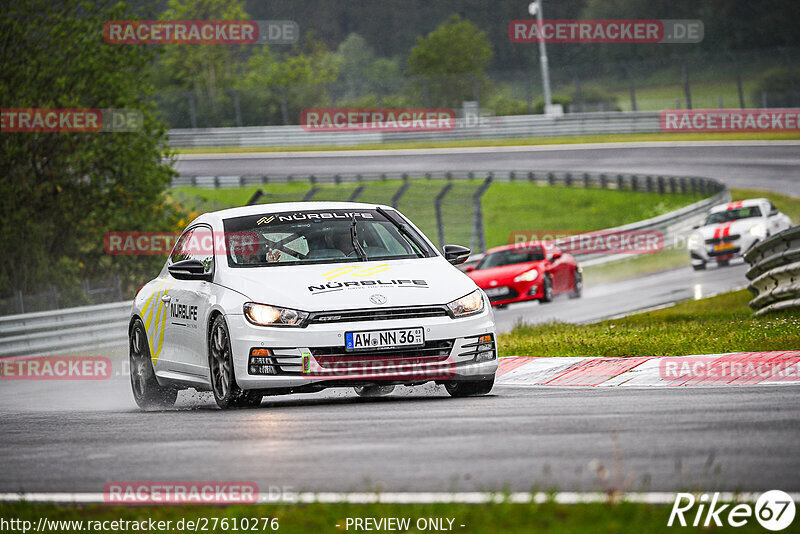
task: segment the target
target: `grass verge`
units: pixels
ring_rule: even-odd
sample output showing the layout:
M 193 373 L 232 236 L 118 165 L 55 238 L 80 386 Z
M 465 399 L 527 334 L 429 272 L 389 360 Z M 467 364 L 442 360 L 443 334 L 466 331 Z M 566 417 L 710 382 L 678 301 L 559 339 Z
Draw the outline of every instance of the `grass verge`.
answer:
M 761 133 L 733 132 L 731 133 L 666 133 L 598 135 L 573 136 L 569 137 L 536 137 L 493 139 L 480 139 L 445 141 L 426 141 L 382 143 L 371 143 L 356 145 L 267 146 L 250 146 L 246 147 L 234 146 L 172 148 L 176 154 L 207 154 L 230 153 L 330 151 L 365 150 L 420 149 L 443 148 L 553 145 L 597 143 L 662 142 L 687 141 L 780 140 L 800 140 L 800 134 L 789 132 L 773 132 Z
M 668 308 L 587 325 L 576 325 L 557 323 L 533 326 L 519 325 L 510 333 L 499 337 L 500 356 L 558 356 L 591 357 L 672 356 L 734 352 L 785 350 L 796 350 L 800 345 L 800 311 L 794 310 L 763 317 L 753 317 L 748 304 L 752 294 L 744 290 L 700 300 L 684 302 Z
M 671 506 L 627 503 L 613 504 L 583 504 L 565 505 L 549 502 L 540 504 L 516 504 L 508 503 L 468 505 L 458 504 L 404 505 L 384 504 L 327 504 L 228 506 L 152 506 L 118 507 L 94 505 L 82 506 L 64 506 L 23 504 L 0 504 L 0 517 L 31 521 L 34 529 L 40 517 L 55 520 L 109 521 L 120 519 L 130 521 L 171 521 L 171 528 L 148 532 L 188 532 L 187 521 L 199 522 L 208 528 L 202 532 L 238 532 L 232 526 L 235 517 L 237 526 L 249 518 L 276 518 L 280 529 L 261 528 L 263 521 L 259 520 L 258 532 L 311 533 L 358 531 L 352 525 L 346 530 L 347 518 L 408 518 L 410 528 L 397 530 L 401 532 L 436 532 L 436 528 L 420 529 L 417 520 L 444 519 L 445 528 L 449 525 L 447 519 L 452 519 L 452 532 L 483 533 L 487 532 L 561 534 L 581 532 L 604 533 L 643 532 L 651 533 L 674 532 L 676 527 L 667 527 Z M 721 527 L 709 529 L 715 532 L 764 532 L 753 518 L 742 528 Z M 796 521 L 782 533 L 800 532 L 800 522 Z M 683 532 L 708 532 L 709 528 L 679 528 Z M 63 533 L 79 532 L 74 526 L 57 529 Z M 119 532 L 143 532 L 131 529 L 113 529 Z M 110 528 L 96 528 L 96 532 L 111 532 Z M 184 528 L 175 528 L 182 519 Z M 223 518 L 227 528 L 221 528 Z

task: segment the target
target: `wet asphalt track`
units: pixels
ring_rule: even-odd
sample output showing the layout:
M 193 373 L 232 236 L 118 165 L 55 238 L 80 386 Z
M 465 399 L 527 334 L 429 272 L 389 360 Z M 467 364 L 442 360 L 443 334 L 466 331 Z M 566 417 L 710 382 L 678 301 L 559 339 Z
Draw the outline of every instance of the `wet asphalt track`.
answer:
M 488 398 L 450 399 L 441 388 L 402 389 L 387 399 L 359 399 L 349 389 L 312 395 L 268 398 L 259 409 L 219 412 L 208 394 L 181 393 L 177 410 L 144 414 L 135 409 L 125 377 L 96 382 L 0 382 L 0 492 L 29 491 L 99 492 L 108 480 L 252 480 L 264 491 L 281 486 L 290 491 L 445 491 L 550 489 L 584 491 L 613 487 L 632 491 L 800 489 L 800 387 L 662 388 L 517 388 L 498 386 Z M 439 169 L 552 169 L 668 173 L 717 177 L 734 187 L 748 187 L 800 194 L 800 145 L 750 147 L 677 147 L 501 151 L 462 154 L 317 157 L 299 154 L 288 157 L 186 160 L 177 165 L 183 174 L 251 174 L 265 172 L 301 172 Z M 698 273 L 686 268 L 590 288 L 579 301 L 560 299 L 548 305 L 522 304 L 498 312 L 499 329 L 506 330 L 521 316 L 532 323 L 556 319 L 583 322 L 700 294 L 707 295 L 743 285 L 744 265 Z M 607 481 L 597 475 L 597 465 L 605 467 Z

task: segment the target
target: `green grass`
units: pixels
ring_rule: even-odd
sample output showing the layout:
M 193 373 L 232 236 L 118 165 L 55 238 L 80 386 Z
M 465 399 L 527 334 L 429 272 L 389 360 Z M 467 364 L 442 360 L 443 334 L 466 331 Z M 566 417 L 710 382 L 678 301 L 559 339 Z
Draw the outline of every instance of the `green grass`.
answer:
M 629 223 L 668 212 L 701 199 L 696 195 L 660 195 L 652 193 L 543 186 L 526 182 L 509 183 L 495 182 L 483 196 L 484 222 L 488 247 L 508 244 L 512 232 L 596 230 Z M 189 209 L 201 212 L 244 205 L 259 188 L 267 192 L 269 202 L 301 200 L 310 188 L 310 184 L 292 183 L 238 188 L 220 188 L 180 187 L 172 190 L 171 195 L 179 200 Z M 477 181 L 455 181 L 443 204 L 443 216 L 446 242 L 471 245 L 473 208 L 472 196 L 482 182 Z M 421 180 L 413 180 L 397 207 L 436 242 L 438 238 L 433 200 L 446 184 L 442 181 Z M 389 204 L 402 183 L 398 181 L 369 182 L 357 201 Z M 313 200 L 348 200 L 356 185 L 321 185 Z
M 656 193 L 644 193 L 572 188 L 550 187 L 522 182 L 518 183 L 494 183 L 483 197 L 484 220 L 487 242 L 491 246 L 509 243 L 511 232 L 522 232 L 591 231 L 622 225 L 656 216 L 679 208 L 701 199 L 699 195 L 660 195 Z
M 535 137 L 492 139 L 480 139 L 445 141 L 425 141 L 382 143 L 370 143 L 355 145 L 266 146 L 250 146 L 246 147 L 234 146 L 173 148 L 176 154 L 207 154 L 230 153 L 272 152 L 297 152 L 327 150 L 331 151 L 362 150 L 421 149 L 440 148 L 483 147 L 601 143 L 662 142 L 687 141 L 713 141 L 756 140 L 760 141 L 777 140 L 800 140 L 800 134 L 795 132 L 766 132 L 762 133 L 744 132 L 733 132 L 729 133 L 653 133 L 631 134 L 607 134 L 554 137 Z
M 89 505 L 85 506 L 64 506 L 23 504 L 0 504 L 0 516 L 6 519 L 17 518 L 31 521 L 35 529 L 40 516 L 55 520 L 87 520 L 172 521 L 171 529 L 151 531 L 155 534 L 161 532 L 186 532 L 192 529 L 175 529 L 177 521 L 205 518 L 209 527 L 205 532 L 240 532 L 220 529 L 220 520 L 227 517 L 229 528 L 234 517 L 240 525 L 243 518 L 278 517 L 279 531 L 286 534 L 357 532 L 352 525 L 345 530 L 346 518 L 410 518 L 411 528 L 400 532 L 435 532 L 435 530 L 421 531 L 416 528 L 416 521 L 421 518 L 453 518 L 453 532 L 482 534 L 491 532 L 512 533 L 571 534 L 581 532 L 617 534 L 627 532 L 672 533 L 677 529 L 681 532 L 729 532 L 746 533 L 763 531 L 752 517 L 745 526 L 738 528 L 725 527 L 717 528 L 667 527 L 671 506 L 626 503 L 610 504 L 605 503 L 564 505 L 548 502 L 542 504 L 509 503 L 466 505 L 460 504 L 406 505 L 382 504 L 304 504 L 300 505 L 212 506 L 134 506 L 128 507 Z M 800 521 L 795 521 L 783 532 L 788 534 L 800 532 Z M 57 532 L 77 532 L 66 527 Z M 274 532 L 269 528 L 261 531 L 259 522 L 259 532 Z M 120 530 L 120 532 L 145 532 L 132 530 Z M 211 528 L 216 517 L 217 529 Z
M 687 249 L 671 247 L 656 253 L 639 255 L 602 264 L 583 267 L 584 285 L 591 286 L 632 277 L 690 265 Z
M 510 333 L 499 337 L 500 356 L 564 356 L 587 357 L 671 356 L 748 351 L 795 350 L 800 346 L 800 311 L 795 310 L 757 318 L 752 316 L 752 311 L 747 305 L 751 297 L 749 291 L 741 290 L 702 300 L 684 302 L 668 308 L 588 325 L 574 325 L 557 323 L 535 326 L 518 326 Z

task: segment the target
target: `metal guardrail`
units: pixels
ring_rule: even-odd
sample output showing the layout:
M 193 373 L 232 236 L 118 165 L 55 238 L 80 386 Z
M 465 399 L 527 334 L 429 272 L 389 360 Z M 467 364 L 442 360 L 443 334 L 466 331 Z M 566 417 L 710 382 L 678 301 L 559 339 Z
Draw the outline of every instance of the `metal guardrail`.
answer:
M 772 312 L 792 308 L 800 308 L 800 226 L 795 226 L 771 237 L 756 246 L 745 255 L 745 259 L 751 266 L 745 276 L 750 280 L 748 287 L 755 297 L 748 303 L 756 311 L 754 315 L 761 315 Z
M 127 331 L 128 319 L 132 302 L 126 301 L 106 304 L 0 317 L 0 357 L 31 355 L 46 355 L 87 350 L 109 346 L 124 346 L 127 342 Z
M 115 303 L 0 317 L 0 357 L 31 355 L 45 355 L 69 352 L 77 352 L 111 346 L 124 346 L 127 342 L 127 327 L 131 301 Z M 713 195 L 691 205 L 660 216 L 618 227 L 613 231 L 638 230 L 658 230 L 663 232 L 665 242 L 689 233 L 694 224 L 702 220 L 710 207 L 730 199 L 729 191 L 722 183 L 712 179 L 700 178 L 557 172 L 511 172 L 486 173 L 425 173 L 418 178 L 441 179 L 444 188 L 458 177 L 483 181 L 483 191 L 495 180 L 536 182 L 543 185 L 659 192 L 663 194 L 694 191 Z M 627 256 L 613 255 L 593 255 L 590 260 L 577 256 L 585 265 L 613 261 Z M 314 181 L 306 177 L 310 184 L 336 180 L 335 175 L 316 177 Z M 363 181 L 388 179 L 379 175 L 369 176 L 361 176 Z M 354 176 L 340 176 L 340 180 L 357 181 Z M 406 181 L 401 188 L 409 184 L 411 173 L 406 173 Z M 239 177 L 235 177 L 231 185 L 239 185 Z M 474 228 L 484 228 L 473 221 Z
M 169 131 L 169 145 L 176 148 L 195 147 L 248 146 L 309 146 L 375 144 L 408 141 L 445 141 L 469 139 L 489 139 L 523 137 L 593 135 L 598 134 L 643 133 L 660 132 L 659 112 L 646 111 L 642 112 L 601 112 L 568 114 L 560 116 L 528 115 L 457 119 L 455 128 L 450 131 L 363 132 L 353 131 L 331 132 L 309 132 L 298 126 L 233 127 L 223 128 L 173 129 Z

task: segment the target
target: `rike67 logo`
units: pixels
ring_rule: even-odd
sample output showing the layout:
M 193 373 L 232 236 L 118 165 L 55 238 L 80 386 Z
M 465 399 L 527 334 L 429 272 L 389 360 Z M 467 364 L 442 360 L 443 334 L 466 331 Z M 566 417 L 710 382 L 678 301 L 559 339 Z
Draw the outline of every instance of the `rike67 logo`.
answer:
M 709 500 L 709 494 L 703 494 L 698 497 L 688 493 L 678 493 L 669 516 L 667 526 L 679 526 L 706 527 L 713 526 L 721 527 L 725 524 L 735 527 L 742 527 L 755 518 L 762 527 L 771 531 L 780 531 L 792 524 L 795 516 L 795 504 L 791 495 L 779 490 L 770 490 L 760 495 L 754 505 L 743 503 L 720 502 L 720 493 L 714 493 Z

